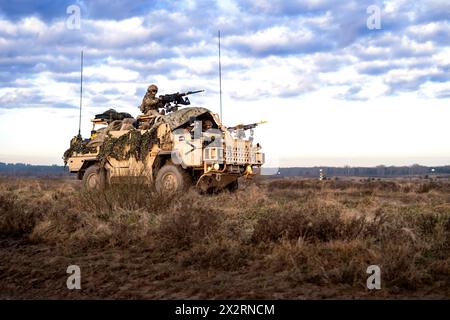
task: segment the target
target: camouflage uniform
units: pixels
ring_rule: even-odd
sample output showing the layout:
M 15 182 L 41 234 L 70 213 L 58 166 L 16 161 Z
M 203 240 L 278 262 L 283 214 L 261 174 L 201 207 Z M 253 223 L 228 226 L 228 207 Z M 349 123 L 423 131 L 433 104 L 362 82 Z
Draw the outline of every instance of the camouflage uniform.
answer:
M 150 85 L 146 93 L 140 106 L 140 109 L 143 114 L 150 115 L 155 115 L 159 114 L 158 112 L 158 108 L 162 108 L 163 106 L 159 98 L 156 97 L 156 92 L 157 94 L 158 89 L 156 85 Z

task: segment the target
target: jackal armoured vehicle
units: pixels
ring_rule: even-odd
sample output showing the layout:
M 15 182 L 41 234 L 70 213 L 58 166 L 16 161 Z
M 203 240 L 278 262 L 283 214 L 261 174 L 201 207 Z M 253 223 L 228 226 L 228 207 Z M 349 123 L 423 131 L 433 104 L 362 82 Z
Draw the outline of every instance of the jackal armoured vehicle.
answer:
M 238 188 L 238 177 L 250 177 L 258 174 L 264 162 L 264 154 L 259 143 L 253 144 L 253 128 L 259 124 L 241 125 L 226 128 L 221 122 L 218 115 L 205 108 L 187 107 L 180 109 L 169 106 L 170 113 L 154 115 L 141 115 L 134 119 L 125 114 L 111 110 L 92 119 L 93 126 L 90 139 L 82 139 L 80 135 L 74 137 L 71 141 L 70 148 L 64 153 L 64 159 L 71 173 L 76 173 L 86 189 L 100 189 L 109 184 L 120 182 L 122 178 L 142 180 L 155 186 L 158 192 L 170 193 L 183 190 L 194 185 L 201 191 L 208 192 L 226 189 L 232 191 Z

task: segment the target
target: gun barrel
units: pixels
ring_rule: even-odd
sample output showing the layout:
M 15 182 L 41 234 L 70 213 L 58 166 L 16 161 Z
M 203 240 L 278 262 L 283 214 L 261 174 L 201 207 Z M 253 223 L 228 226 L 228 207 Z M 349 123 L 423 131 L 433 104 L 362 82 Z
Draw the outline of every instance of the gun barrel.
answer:
M 162 99 L 166 101 L 175 101 L 175 100 L 187 95 L 194 94 L 206 91 L 204 90 L 198 90 L 196 91 L 190 91 L 182 93 L 178 93 L 180 92 L 170 94 L 160 95 L 160 99 Z
M 250 124 L 243 125 L 245 124 L 241 124 L 231 127 L 226 128 L 229 130 L 235 130 L 239 129 L 246 130 L 252 129 L 261 124 L 267 123 L 267 121 L 263 121 L 259 122 Z
M 194 94 L 206 91 L 204 90 L 199 90 L 195 91 L 189 91 L 184 94 L 186 95 Z

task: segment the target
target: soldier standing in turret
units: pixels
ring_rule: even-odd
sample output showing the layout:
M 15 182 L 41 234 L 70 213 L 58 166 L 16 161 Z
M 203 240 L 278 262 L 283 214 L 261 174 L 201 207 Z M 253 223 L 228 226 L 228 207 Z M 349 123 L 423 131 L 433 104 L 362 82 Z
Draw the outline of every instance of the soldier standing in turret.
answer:
M 146 115 L 159 115 L 158 108 L 163 108 L 163 104 L 160 99 L 156 97 L 156 95 L 158 91 L 158 89 L 156 85 L 153 84 L 149 86 L 141 104 L 140 107 L 141 112 Z

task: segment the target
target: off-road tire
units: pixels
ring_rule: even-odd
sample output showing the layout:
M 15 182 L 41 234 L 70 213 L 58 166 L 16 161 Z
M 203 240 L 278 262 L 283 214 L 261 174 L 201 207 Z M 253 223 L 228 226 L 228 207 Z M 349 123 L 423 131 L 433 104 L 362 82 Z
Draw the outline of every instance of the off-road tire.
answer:
M 102 190 L 105 188 L 106 184 L 106 174 L 105 170 L 101 168 L 96 164 L 95 164 L 88 167 L 83 176 L 83 180 L 82 181 L 84 189 L 88 191 L 98 190 Z
M 188 173 L 178 166 L 171 164 L 165 164 L 157 173 L 155 180 L 155 187 L 157 192 L 168 195 L 187 190 L 192 184 L 192 180 Z

